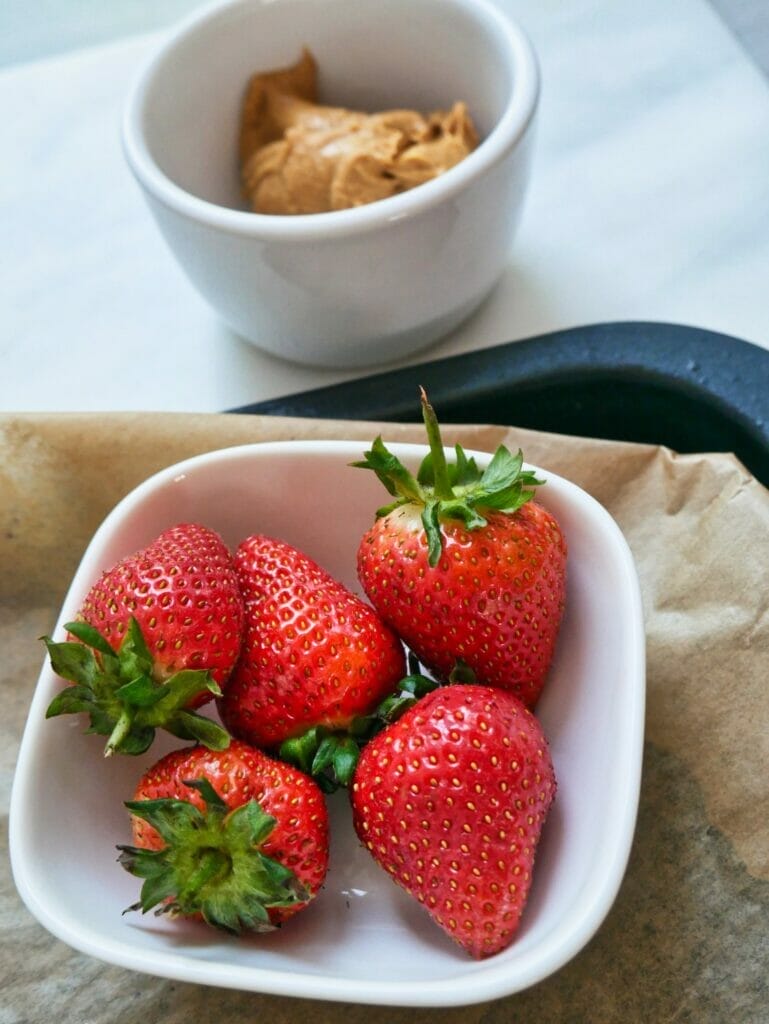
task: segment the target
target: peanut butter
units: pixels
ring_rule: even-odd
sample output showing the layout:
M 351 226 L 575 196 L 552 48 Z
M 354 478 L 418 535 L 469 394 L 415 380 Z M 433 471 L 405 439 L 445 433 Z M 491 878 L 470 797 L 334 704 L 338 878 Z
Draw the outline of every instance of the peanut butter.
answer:
M 297 63 L 291 67 L 254 75 L 249 82 L 244 100 L 240 133 L 240 160 L 244 194 L 255 212 L 267 214 L 309 214 L 356 207 L 398 194 L 432 179 L 454 166 L 478 145 L 477 134 L 464 102 L 456 102 L 449 111 L 424 114 L 409 110 L 392 110 L 372 114 L 317 104 L 317 65 L 311 53 L 305 49 Z

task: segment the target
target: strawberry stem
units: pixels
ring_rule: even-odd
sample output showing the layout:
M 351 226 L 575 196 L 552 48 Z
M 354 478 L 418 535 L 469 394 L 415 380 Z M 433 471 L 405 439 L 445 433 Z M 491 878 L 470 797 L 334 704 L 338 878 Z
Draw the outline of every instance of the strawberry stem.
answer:
M 451 500 L 455 495 L 450 480 L 448 467 L 441 437 L 439 424 L 434 410 L 429 402 L 424 388 L 420 386 L 420 394 L 423 420 L 426 430 L 428 442 L 432 456 L 434 494 L 440 500 Z
M 361 750 L 374 735 L 395 720 L 424 695 L 438 687 L 439 683 L 419 673 L 416 669 L 398 682 L 392 693 L 383 699 L 377 707 L 368 714 L 356 717 L 346 731 L 330 732 L 322 726 L 313 726 L 301 735 L 285 740 L 278 751 L 278 757 L 312 776 L 324 792 L 331 793 L 342 787 L 348 787 L 352 780 Z
M 226 876 L 232 865 L 231 859 L 222 851 L 214 849 L 207 849 L 201 852 L 197 865 L 185 883 L 179 894 L 179 901 L 185 903 L 189 902 L 200 889 L 211 882 L 218 876 L 222 879 Z
M 104 755 L 106 757 L 112 756 L 121 746 L 130 732 L 132 724 L 132 717 L 130 713 L 124 709 L 120 713 L 113 729 L 105 746 Z

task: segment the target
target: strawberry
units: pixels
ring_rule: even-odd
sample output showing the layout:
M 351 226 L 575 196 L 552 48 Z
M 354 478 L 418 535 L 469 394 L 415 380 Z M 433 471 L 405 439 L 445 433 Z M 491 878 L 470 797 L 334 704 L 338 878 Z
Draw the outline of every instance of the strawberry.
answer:
M 196 524 L 182 524 L 165 531 L 150 546 L 120 561 L 94 584 L 85 599 L 76 621 L 64 626 L 73 639 L 58 644 L 44 637 L 54 671 L 74 684 L 61 691 L 48 708 L 47 718 L 65 713 L 88 712 L 92 731 L 109 736 L 105 752 L 141 753 L 151 744 L 156 728 L 163 727 L 175 735 L 223 748 L 230 738 L 216 722 L 195 714 L 193 709 L 220 693 L 237 659 L 241 642 L 243 606 L 230 553 L 217 533 Z
M 364 536 L 358 549 L 358 576 L 368 598 L 381 615 L 431 672 L 446 680 L 458 665 L 479 682 L 509 690 L 531 707 L 536 704 L 551 663 L 564 607 L 567 546 L 556 518 L 532 498 L 540 482 L 531 471 L 523 469 L 520 450 L 515 457 L 501 445 L 483 473 L 458 445 L 454 464 L 447 463 L 435 414 L 422 392 L 423 415 L 431 448 L 415 477 L 388 450 L 379 437 L 355 466 L 373 470 L 396 500 L 377 511 L 376 522 Z
M 534 714 L 509 692 L 473 684 L 456 684 L 434 690 L 363 747 L 351 788 L 354 827 L 362 843 L 395 881 L 421 903 L 442 929 L 474 957 L 479 959 L 500 951 L 512 942 L 530 889 L 536 847 L 557 786 L 546 739 Z
M 234 739 L 227 750 L 219 753 L 198 745 L 169 753 L 146 772 L 138 784 L 133 800 L 125 803 L 132 816 L 134 845 L 120 845 L 120 863 L 130 872 L 144 879 L 139 902 L 128 909 L 177 916 L 202 917 L 207 923 L 236 934 L 244 930 L 269 931 L 309 904 L 320 889 L 328 869 L 328 816 L 322 792 L 309 776 Z
M 226 690 L 218 702 L 221 717 L 232 734 L 256 746 L 279 751 L 281 756 L 323 778 L 328 770 L 335 783 L 347 784 L 357 757 L 358 745 L 348 730 L 394 689 L 405 670 L 405 655 L 400 641 L 380 620 L 373 609 L 302 552 L 284 542 L 257 534 L 240 544 L 234 558 L 245 607 L 243 651 Z

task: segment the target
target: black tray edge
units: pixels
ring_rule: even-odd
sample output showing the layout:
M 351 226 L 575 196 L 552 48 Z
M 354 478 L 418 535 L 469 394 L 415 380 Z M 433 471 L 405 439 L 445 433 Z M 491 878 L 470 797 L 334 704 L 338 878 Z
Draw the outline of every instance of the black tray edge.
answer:
M 769 351 L 733 336 L 696 327 L 657 321 L 619 321 L 584 325 L 457 355 L 376 373 L 337 384 L 234 408 L 230 412 L 303 417 L 411 422 L 419 419 L 418 387 L 424 384 L 441 418 L 447 422 L 491 422 L 622 440 L 660 443 L 681 451 L 698 450 L 698 441 L 711 442 L 706 450 L 732 450 L 759 479 L 769 484 L 769 427 L 766 416 L 769 401 Z M 484 408 L 493 409 L 505 397 L 511 414 L 503 419 L 485 417 Z M 571 429 L 563 430 L 563 413 L 570 402 L 568 425 Z M 590 429 L 580 430 L 580 414 Z M 609 410 L 603 418 L 596 402 Z

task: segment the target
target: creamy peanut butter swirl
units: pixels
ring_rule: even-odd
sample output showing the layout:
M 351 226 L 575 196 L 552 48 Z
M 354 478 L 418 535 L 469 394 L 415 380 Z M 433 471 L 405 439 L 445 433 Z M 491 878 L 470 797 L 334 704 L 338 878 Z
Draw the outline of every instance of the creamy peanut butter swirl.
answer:
M 254 75 L 249 82 L 243 105 L 240 138 L 240 159 L 244 194 L 255 212 L 267 214 L 310 214 L 356 207 L 398 194 L 437 177 L 467 156 L 479 142 L 465 103 L 457 101 L 450 110 L 423 114 L 409 110 L 392 110 L 372 114 L 317 104 L 317 64 L 306 49 L 297 63 L 291 67 Z

